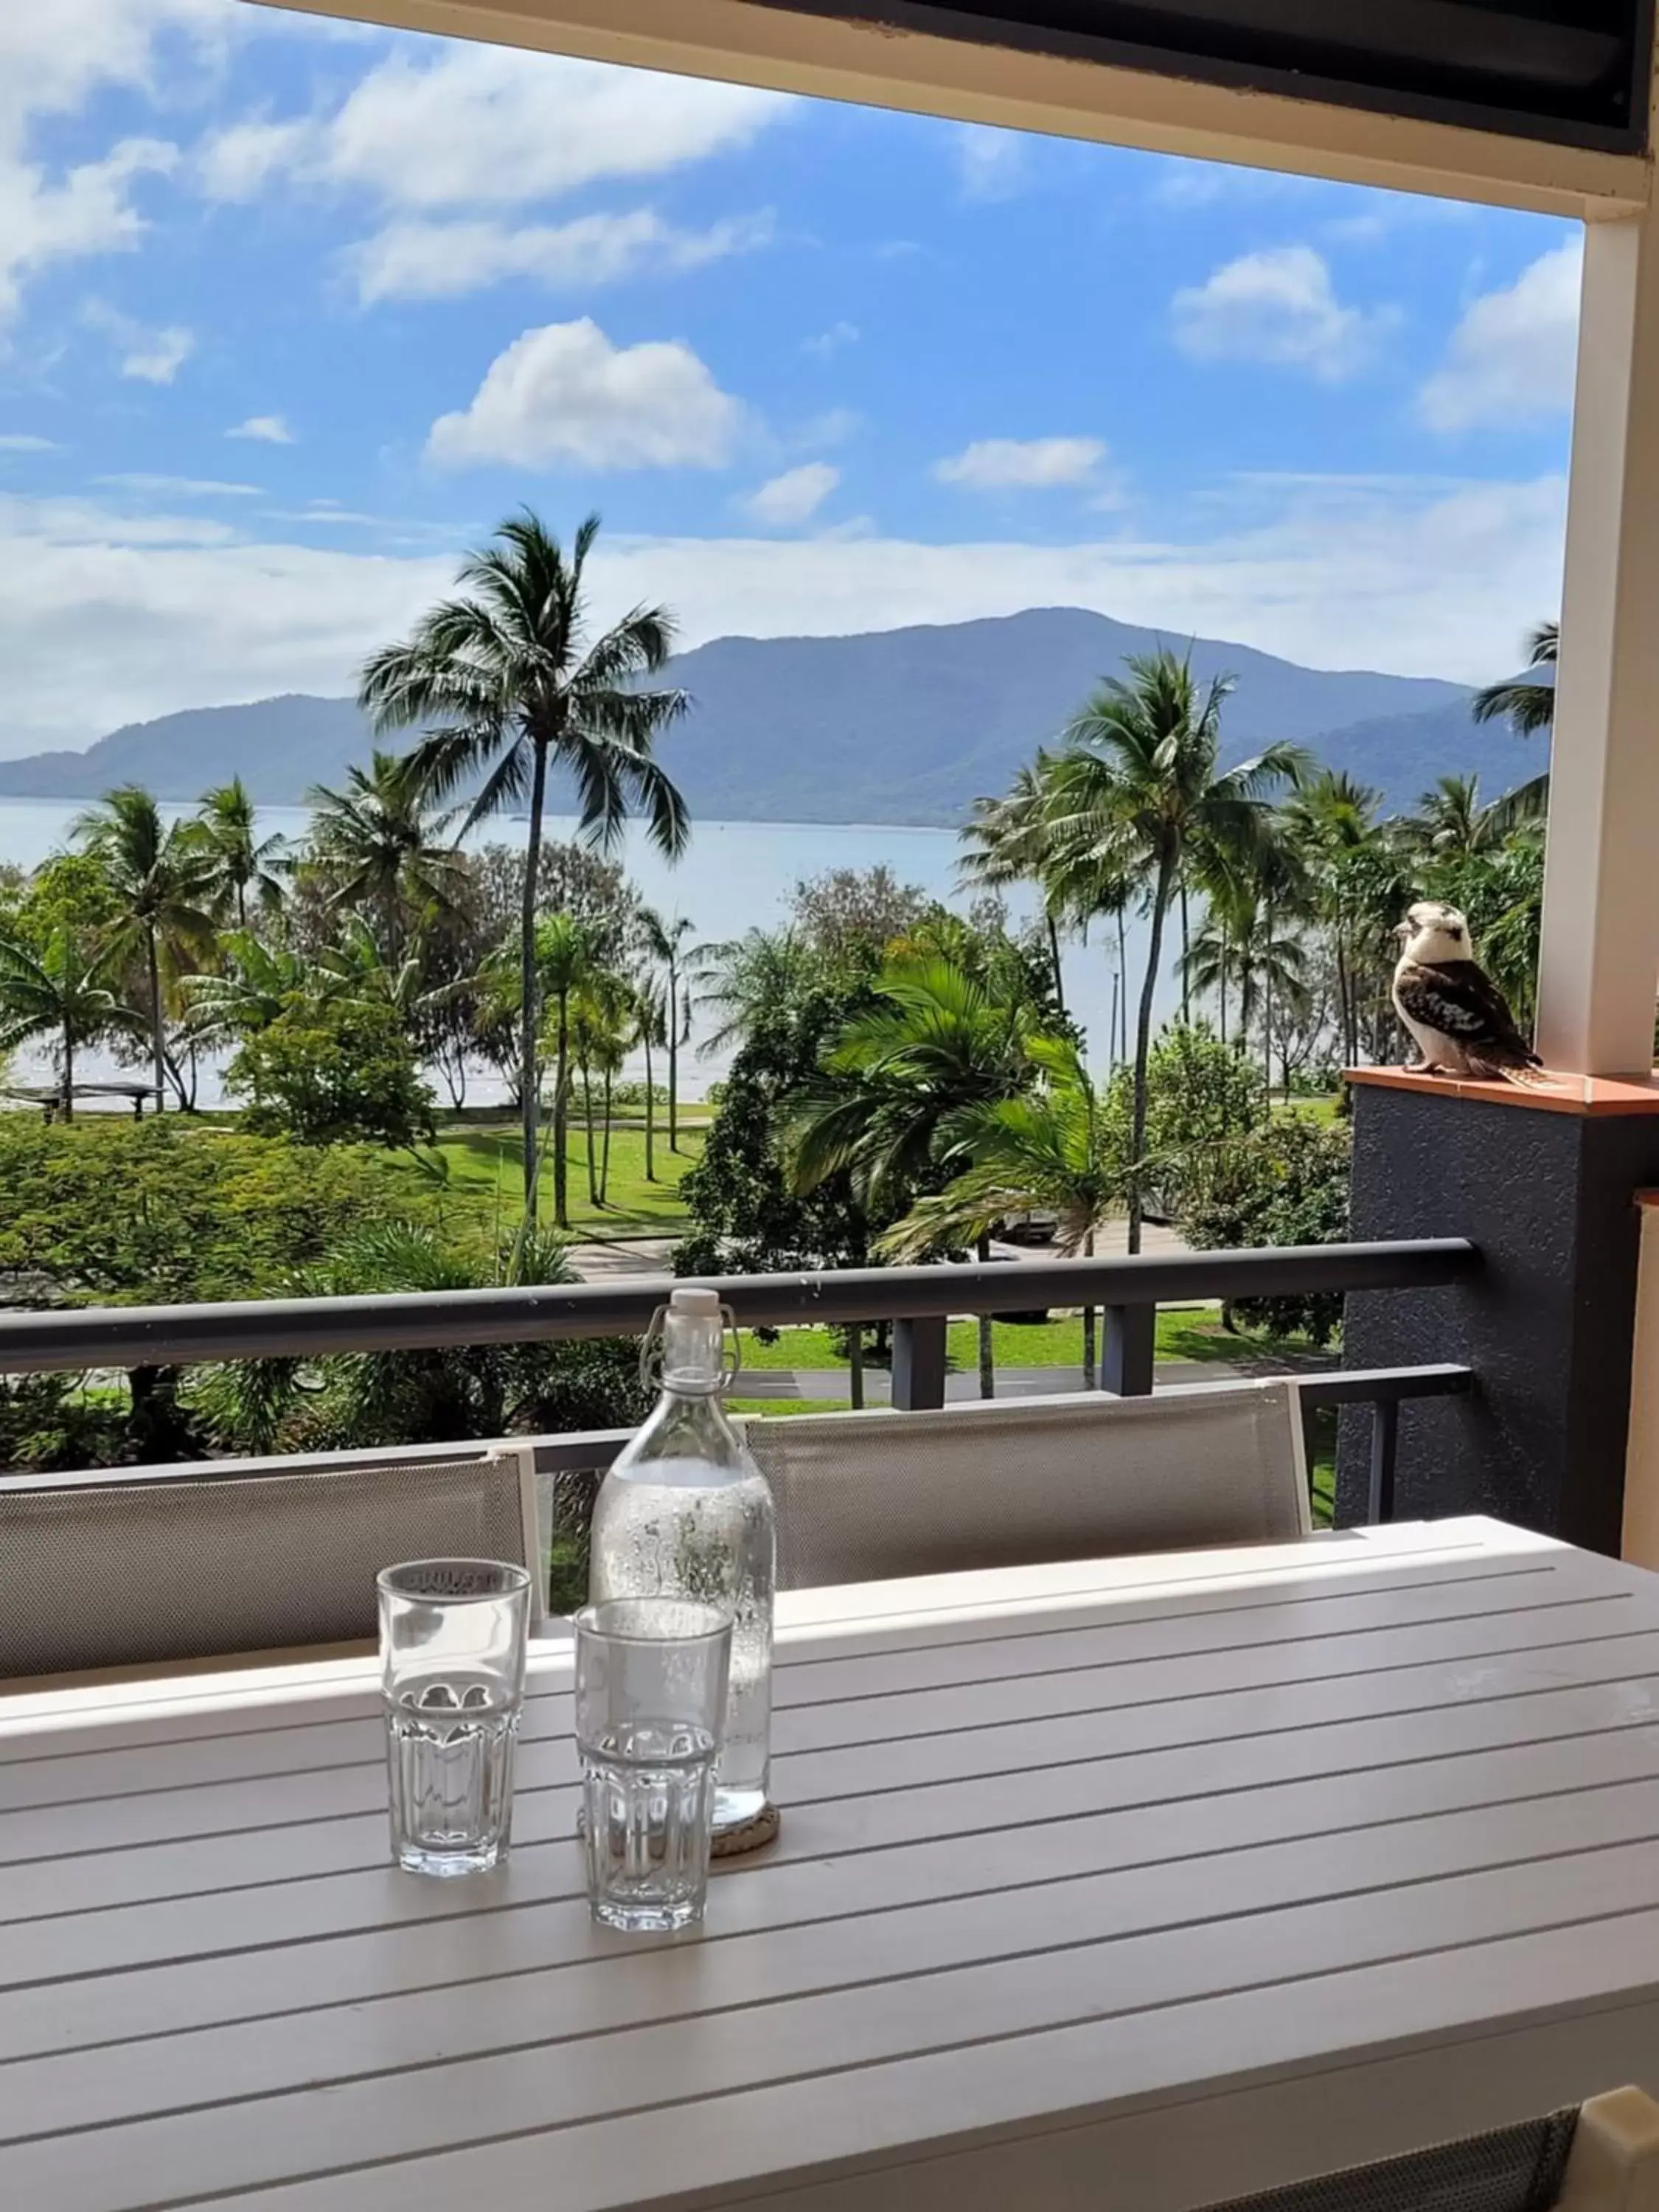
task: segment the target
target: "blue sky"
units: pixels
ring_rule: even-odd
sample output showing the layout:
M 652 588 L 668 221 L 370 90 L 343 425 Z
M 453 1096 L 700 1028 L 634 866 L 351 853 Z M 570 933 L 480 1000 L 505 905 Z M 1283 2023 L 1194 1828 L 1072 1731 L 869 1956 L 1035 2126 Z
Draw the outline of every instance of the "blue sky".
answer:
M 673 607 L 684 635 L 861 629 L 1064 603 L 1253 644 L 1310 662 L 1480 678 L 1507 669 L 1525 626 L 1556 606 L 1579 245 L 1571 224 L 332 24 L 225 0 L 54 0 L 0 23 L 0 753 L 84 743 L 125 720 L 283 690 L 346 690 L 362 653 L 400 631 L 502 514 L 527 501 L 566 530 L 593 507 L 605 516 L 599 611 L 647 597 Z

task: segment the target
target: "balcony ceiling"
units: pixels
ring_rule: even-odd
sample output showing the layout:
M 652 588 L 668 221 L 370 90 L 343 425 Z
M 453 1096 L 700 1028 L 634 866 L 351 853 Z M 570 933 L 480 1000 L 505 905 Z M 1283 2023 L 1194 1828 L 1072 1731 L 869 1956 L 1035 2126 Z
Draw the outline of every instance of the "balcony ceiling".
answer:
M 794 13 L 869 21 L 1033 52 L 1088 58 L 1122 66 L 1611 151 L 1638 152 L 1646 145 L 1654 0 L 957 0 L 944 8 L 916 0 L 762 0 Z

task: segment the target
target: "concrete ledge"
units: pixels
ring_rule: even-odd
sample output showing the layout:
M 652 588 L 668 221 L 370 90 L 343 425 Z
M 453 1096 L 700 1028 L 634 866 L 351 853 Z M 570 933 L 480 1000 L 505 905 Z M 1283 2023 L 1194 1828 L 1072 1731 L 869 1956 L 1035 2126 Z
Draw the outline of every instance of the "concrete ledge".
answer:
M 1515 1083 L 1436 1076 L 1403 1068 L 1369 1066 L 1346 1069 L 1342 1079 L 1348 1085 L 1442 1096 L 1547 1112 L 1595 1118 L 1659 1114 L 1659 1073 L 1626 1078 L 1600 1078 L 1540 1070 L 1535 1082 Z

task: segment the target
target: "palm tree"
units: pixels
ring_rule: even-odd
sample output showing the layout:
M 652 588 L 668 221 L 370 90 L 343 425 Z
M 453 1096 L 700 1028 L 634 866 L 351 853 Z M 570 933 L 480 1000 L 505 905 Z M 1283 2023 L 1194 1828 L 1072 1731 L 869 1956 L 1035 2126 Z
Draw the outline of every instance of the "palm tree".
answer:
M 1529 675 L 1490 685 L 1476 694 L 1471 712 L 1477 723 L 1507 719 L 1518 735 L 1525 736 L 1553 730 L 1556 694 L 1553 673 L 1559 660 L 1559 625 L 1547 620 L 1535 625 L 1526 641 L 1528 671 L 1551 671 L 1550 676 Z M 1494 833 L 1501 836 L 1516 828 L 1543 817 L 1547 810 L 1549 778 L 1547 770 L 1500 797 L 1489 810 Z
M 269 946 L 251 931 L 232 931 L 222 941 L 222 968 L 182 979 L 187 1031 L 194 1042 L 211 1048 L 266 1029 L 280 1017 L 292 995 L 315 988 L 316 975 L 312 963 L 289 949 Z
M 645 1180 L 655 1182 L 655 1109 L 653 1049 L 664 1048 L 668 1040 L 664 986 L 648 970 L 635 981 L 632 1002 L 633 1021 L 645 1058 Z
M 768 932 L 753 927 L 740 938 L 698 946 L 693 951 L 693 975 L 701 987 L 695 1005 L 714 1019 L 714 1025 L 703 1039 L 699 1051 L 707 1054 L 737 1048 L 774 1018 L 795 1006 L 822 975 L 823 963 L 799 934 L 789 929 Z
M 694 926 L 689 916 L 677 915 L 670 923 L 653 908 L 641 908 L 639 922 L 647 953 L 665 969 L 666 999 L 666 1045 L 668 1059 L 668 1134 L 670 1152 L 678 1152 L 678 1069 L 679 1045 L 689 1038 L 689 1008 L 683 1010 L 680 979 L 683 947 Z
M 1040 750 L 1035 761 L 1019 767 L 1008 791 L 1000 798 L 979 797 L 972 802 L 970 822 L 958 834 L 967 851 L 957 869 L 963 885 L 998 890 L 1019 884 L 1032 884 L 1041 890 L 1057 1007 L 1065 1012 L 1060 936 L 1060 925 L 1072 918 L 1066 899 L 1051 871 L 1052 845 L 1048 817 L 1049 755 Z
M 1478 775 L 1445 775 L 1437 779 L 1433 789 L 1421 795 L 1416 811 L 1401 825 L 1431 857 L 1455 860 L 1472 857 L 1488 849 L 1497 840 L 1491 811 L 1480 803 Z
M 592 972 L 592 943 L 586 927 L 568 913 L 544 917 L 538 927 L 535 945 L 537 982 L 544 1000 L 551 1002 L 555 1011 L 555 1079 L 552 1130 L 555 1222 L 559 1230 L 569 1229 L 567 1158 L 571 1052 L 571 1012 L 573 999 L 585 988 Z M 532 1060 L 525 1076 L 533 1113 L 538 1102 L 537 1064 Z M 526 1210 L 533 1219 L 533 1197 Z
M 957 1159 L 972 1109 L 1018 1094 L 1032 1079 L 1028 1048 L 1036 1028 L 1028 1002 L 993 995 L 982 983 L 945 959 L 925 958 L 895 963 L 877 980 L 877 1005 L 849 1020 L 823 1060 L 822 1078 L 802 1096 L 788 1139 L 792 1178 L 797 1193 L 809 1192 L 837 1170 L 848 1170 L 865 1206 L 876 1214 L 909 1202 L 917 1186 Z M 991 1319 L 980 1316 L 980 1392 L 988 1399 L 994 1389 Z M 989 1260 L 989 1226 L 974 1239 L 981 1262 Z
M 1145 1149 L 1152 1010 L 1161 968 L 1164 927 L 1170 900 L 1190 860 L 1218 867 L 1224 856 L 1236 865 L 1261 844 L 1270 793 L 1300 775 L 1304 756 L 1295 745 L 1275 744 L 1230 770 L 1218 767 L 1221 712 L 1232 680 L 1218 677 L 1200 691 L 1188 659 L 1166 651 L 1127 658 L 1128 681 L 1109 679 L 1073 721 L 1066 750 L 1054 759 L 1049 817 L 1061 883 L 1071 869 L 1127 876 L 1142 887 L 1151 921 L 1147 962 L 1140 994 L 1134 1047 L 1132 1139 L 1135 1176 L 1129 1193 L 1127 1249 L 1140 1249 L 1143 1205 L 1138 1170 Z
M 896 1261 L 914 1260 L 981 1237 L 1012 1213 L 1052 1210 L 1058 1217 L 1057 1248 L 1064 1256 L 1093 1257 L 1097 1231 L 1115 1214 L 1127 1195 L 1126 1163 L 1111 1142 L 1103 1099 L 1090 1078 L 1073 1041 L 1039 1037 L 1028 1042 L 1028 1057 L 1045 1079 L 1042 1090 L 969 1108 L 958 1123 L 957 1149 L 969 1164 L 942 1193 L 918 1200 L 907 1215 L 878 1241 L 878 1249 Z M 1096 1315 L 1091 1305 L 1083 1310 L 1084 1385 L 1092 1389 L 1096 1377 Z
M 656 738 L 685 711 L 683 691 L 644 689 L 641 679 L 660 672 L 672 652 L 672 621 L 661 609 L 639 607 L 589 642 L 582 572 L 600 526 L 592 515 L 579 528 L 569 554 L 528 510 L 500 527 L 492 547 L 468 557 L 458 580 L 471 594 L 442 601 L 425 616 L 409 641 L 376 653 L 363 668 L 358 699 L 378 730 L 428 729 L 411 757 L 423 787 L 444 799 L 485 775 L 466 812 L 465 828 L 527 798 L 529 819 L 520 932 L 524 1185 L 526 1211 L 536 1209 L 537 891 L 549 765 L 559 764 L 574 782 L 583 835 L 608 848 L 620 839 L 632 803 L 644 809 L 653 842 L 672 860 L 683 852 L 690 831 L 686 806 L 652 752 Z
M 1489 685 L 1477 693 L 1471 705 L 1472 716 L 1478 724 L 1507 719 L 1519 734 L 1528 735 L 1553 727 L 1555 693 L 1553 679 L 1530 674 Z M 1555 669 L 1559 657 L 1559 622 L 1547 621 L 1535 624 L 1526 641 L 1528 670 Z
M 318 785 L 307 794 L 313 813 L 308 862 L 328 885 L 330 906 L 337 909 L 367 908 L 376 917 L 383 939 L 398 957 L 423 923 L 453 913 L 466 885 L 465 862 L 448 835 L 448 820 L 433 803 L 414 765 L 414 757 L 374 749 L 368 769 L 349 767 L 343 791 Z
M 274 914 L 281 906 L 284 889 L 280 872 L 287 841 L 278 834 L 259 840 L 253 804 L 239 776 L 204 793 L 197 816 L 188 830 L 207 862 L 204 876 L 209 911 L 217 923 L 233 917 L 239 930 L 247 929 L 249 898 L 264 913 Z
M 58 1046 L 62 1063 L 64 1119 L 72 1121 L 75 1060 L 76 1048 L 112 1032 L 143 1033 L 143 1018 L 123 1004 L 103 980 L 107 960 L 102 956 L 88 963 L 77 934 L 67 923 L 61 925 L 39 952 L 15 939 L 0 938 L 0 1053 L 34 1041 L 51 1038 Z
M 165 1031 L 167 983 L 212 947 L 213 927 L 207 910 L 209 872 L 185 824 L 164 823 L 154 796 L 137 786 L 119 787 L 75 820 L 70 832 L 98 860 L 123 910 L 103 934 L 112 963 L 127 963 L 142 956 L 145 973 L 154 1080 L 158 1112 L 163 1103 L 167 1071 Z
M 1379 1002 L 1386 1004 L 1386 982 L 1395 951 L 1389 933 L 1413 894 L 1398 840 L 1377 819 L 1378 795 L 1343 772 L 1325 770 L 1305 779 L 1283 811 L 1283 831 L 1296 847 L 1311 886 L 1314 913 L 1328 935 L 1337 976 L 1344 1057 L 1352 1064 L 1360 1059 L 1362 1020 Z

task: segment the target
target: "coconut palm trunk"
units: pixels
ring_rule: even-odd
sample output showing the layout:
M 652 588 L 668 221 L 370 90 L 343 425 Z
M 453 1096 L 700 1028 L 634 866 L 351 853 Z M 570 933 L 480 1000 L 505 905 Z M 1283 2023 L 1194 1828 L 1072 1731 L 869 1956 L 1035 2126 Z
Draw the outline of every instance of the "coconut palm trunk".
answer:
M 538 1164 L 537 1155 L 538 1111 L 537 1056 L 538 1030 L 535 947 L 537 899 L 546 783 L 547 753 L 545 744 L 538 741 L 533 747 L 527 851 L 520 920 L 521 1040 L 521 1113 L 524 1205 L 526 1216 L 533 1225 L 538 1212 Z M 562 1148 L 556 1152 L 556 1187 L 562 1181 Z M 567 1225 L 562 1202 L 557 1213 L 561 1227 Z M 562 1006 L 561 1030 L 563 1034 L 564 1018 Z
M 156 1113 L 162 1113 L 165 1104 L 166 1061 L 163 1010 L 158 944 L 154 926 L 147 931 L 146 951 L 150 1012 L 150 1025 Z
M 568 1091 L 569 1067 L 568 991 L 560 991 L 558 997 L 552 1144 L 556 1226 L 566 1231 L 570 1228 L 568 1191 Z
M 73 1024 L 66 1020 L 63 1030 L 64 1092 L 63 1098 L 63 1118 L 66 1123 L 73 1121 L 75 1060 L 75 1045 Z
M 1133 1256 L 1141 1250 L 1144 1199 L 1142 1178 L 1148 1111 L 1148 1072 L 1154 1002 L 1158 977 L 1164 925 L 1175 869 L 1174 857 L 1167 855 L 1159 861 L 1152 907 L 1149 948 L 1137 1019 L 1133 1072 L 1131 1163 L 1127 1250 Z
M 1066 1007 L 1060 940 L 1056 921 L 1052 912 L 1047 912 L 1045 917 L 1056 1006 L 1060 1013 L 1064 1017 Z
M 981 1312 L 977 1317 L 979 1388 L 981 1399 L 989 1400 L 994 1397 L 994 1317 L 988 1312 Z M 990 1240 L 988 1235 L 981 1235 L 976 1241 L 976 1255 L 982 1267 L 990 1262 Z
M 667 1041 L 668 1060 L 668 1146 L 671 1153 L 678 1153 L 678 1053 L 679 1023 L 679 1006 L 678 983 L 678 960 L 672 951 L 668 963 L 668 1036 Z
M 599 1183 L 599 1196 L 602 1204 L 608 1204 L 608 1189 L 611 1149 L 612 1118 L 612 1073 L 608 1062 L 604 1073 L 602 1152 Z
M 1095 1388 L 1097 1368 L 1097 1339 L 1096 1310 L 1092 1304 L 1085 1304 L 1082 1310 L 1082 1344 L 1083 1383 L 1085 1390 Z M 1091 1228 L 1085 1237 L 1082 1249 L 1084 1258 L 1092 1258 L 1095 1254 L 1094 1233 Z
M 657 1180 L 654 1164 L 654 1097 L 651 1037 L 648 1016 L 642 1031 L 646 1071 L 644 1170 L 646 1182 L 653 1182 Z

